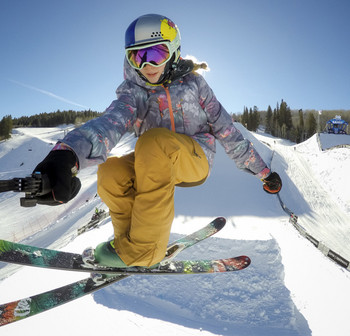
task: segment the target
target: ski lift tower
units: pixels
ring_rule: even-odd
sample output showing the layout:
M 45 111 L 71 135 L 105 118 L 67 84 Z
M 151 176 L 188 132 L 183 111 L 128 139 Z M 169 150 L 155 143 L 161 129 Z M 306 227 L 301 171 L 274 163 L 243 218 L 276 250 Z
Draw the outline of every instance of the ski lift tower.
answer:
M 336 117 L 328 121 L 326 127 L 327 127 L 327 131 L 328 133 L 339 134 L 347 134 L 347 130 L 348 124 L 349 123 L 344 120 L 340 118 L 342 117 L 337 115 Z

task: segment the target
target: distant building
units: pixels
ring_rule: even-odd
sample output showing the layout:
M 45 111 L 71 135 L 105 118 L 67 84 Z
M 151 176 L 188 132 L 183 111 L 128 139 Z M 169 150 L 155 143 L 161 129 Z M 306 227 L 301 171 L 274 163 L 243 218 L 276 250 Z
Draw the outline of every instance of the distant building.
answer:
M 336 117 L 332 119 L 327 122 L 326 127 L 328 133 L 339 134 L 347 134 L 347 130 L 348 124 L 349 123 L 342 119 L 341 120 L 341 116 L 334 116 Z

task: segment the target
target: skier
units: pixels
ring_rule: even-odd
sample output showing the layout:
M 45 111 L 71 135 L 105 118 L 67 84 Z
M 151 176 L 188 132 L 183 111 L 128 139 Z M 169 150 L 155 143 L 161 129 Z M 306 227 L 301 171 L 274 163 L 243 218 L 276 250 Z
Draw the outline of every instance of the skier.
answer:
M 180 33 L 178 27 L 168 18 L 162 15 L 148 14 L 139 17 L 130 24 L 125 33 L 125 45 L 124 80 L 117 90 L 117 97 L 101 116 L 68 133 L 63 140 L 58 142 L 47 156 L 33 171 L 48 175 L 52 189 L 50 193 L 39 197 L 38 204 L 57 205 L 67 202 L 76 196 L 80 188 L 80 182 L 76 175 L 78 171 L 90 165 L 99 164 L 97 175 L 98 193 L 109 209 L 114 229 L 114 240 L 99 244 L 94 251 L 94 258 L 97 263 L 111 267 L 141 266 L 152 267 L 164 258 L 174 214 L 174 186 L 194 186 L 202 184 L 208 177 L 214 159 L 216 140 L 222 145 L 230 158 L 234 160 L 238 167 L 253 174 L 262 180 L 264 190 L 270 193 L 278 193 L 282 185 L 280 177 L 269 169 L 253 146 L 235 127 L 230 116 L 221 105 L 203 77 L 195 71 L 200 67 L 206 67 L 180 57 Z M 134 131 L 138 139 L 133 153 L 120 157 L 107 157 L 109 152 L 127 131 Z

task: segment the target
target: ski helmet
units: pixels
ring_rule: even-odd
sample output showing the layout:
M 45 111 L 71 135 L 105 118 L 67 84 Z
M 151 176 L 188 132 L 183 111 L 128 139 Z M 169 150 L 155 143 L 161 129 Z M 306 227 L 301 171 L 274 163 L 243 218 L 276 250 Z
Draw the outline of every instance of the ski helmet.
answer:
M 145 48 L 149 45 L 156 45 L 154 44 L 165 42 L 169 49 L 170 56 L 165 69 L 164 73 L 159 82 L 164 82 L 169 77 L 169 73 L 179 59 L 180 55 L 180 41 L 181 41 L 179 29 L 170 19 L 162 15 L 154 14 L 147 14 L 142 16 L 141 16 L 132 22 L 127 29 L 125 35 L 125 48 L 127 53 L 129 49 Z

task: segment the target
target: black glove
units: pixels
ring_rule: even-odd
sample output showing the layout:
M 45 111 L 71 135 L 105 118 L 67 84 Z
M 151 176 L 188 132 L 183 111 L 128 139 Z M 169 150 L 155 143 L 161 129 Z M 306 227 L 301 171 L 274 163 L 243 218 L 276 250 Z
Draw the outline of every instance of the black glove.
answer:
M 51 205 L 58 205 L 64 203 L 66 203 L 75 197 L 78 193 L 81 187 L 80 180 L 75 175 L 77 172 L 77 159 L 73 151 L 69 150 L 52 150 L 47 156 L 35 169 L 34 172 L 40 172 L 44 175 L 47 175 L 51 188 L 51 192 L 41 196 L 36 197 L 38 204 Z
M 278 193 L 281 190 L 282 186 L 282 182 L 280 177 L 276 172 L 272 172 L 268 177 L 262 180 L 263 182 L 263 188 L 267 193 L 274 194 Z

